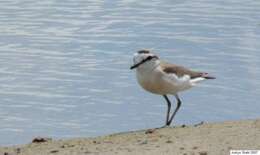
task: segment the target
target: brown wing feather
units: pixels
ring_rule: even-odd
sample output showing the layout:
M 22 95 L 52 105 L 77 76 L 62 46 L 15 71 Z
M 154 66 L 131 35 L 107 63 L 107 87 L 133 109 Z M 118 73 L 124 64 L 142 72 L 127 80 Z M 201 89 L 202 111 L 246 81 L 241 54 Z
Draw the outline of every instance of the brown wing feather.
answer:
M 161 66 L 164 72 L 169 73 L 173 73 L 177 75 L 179 77 L 181 77 L 185 75 L 189 75 L 191 78 L 191 79 L 199 77 L 203 77 L 204 73 L 202 72 L 193 71 L 182 66 L 177 66 L 179 65 L 172 64 L 165 62 L 161 62 Z

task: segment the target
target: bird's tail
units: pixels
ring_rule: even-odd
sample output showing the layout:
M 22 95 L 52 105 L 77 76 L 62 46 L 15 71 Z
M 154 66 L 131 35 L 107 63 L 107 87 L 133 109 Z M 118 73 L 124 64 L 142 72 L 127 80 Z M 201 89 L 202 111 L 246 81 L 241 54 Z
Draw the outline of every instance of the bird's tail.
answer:
M 202 81 L 209 79 L 217 79 L 213 76 L 208 75 L 208 73 L 200 73 L 202 74 L 198 77 L 190 80 L 190 81 L 192 85 L 193 86 L 194 86 Z

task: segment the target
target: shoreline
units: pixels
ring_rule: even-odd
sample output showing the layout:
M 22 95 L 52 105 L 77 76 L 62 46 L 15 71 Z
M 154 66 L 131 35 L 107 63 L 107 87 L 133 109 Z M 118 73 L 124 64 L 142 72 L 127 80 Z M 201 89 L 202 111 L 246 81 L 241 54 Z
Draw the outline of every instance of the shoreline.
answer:
M 0 147 L 0 155 L 77 155 L 98 154 L 102 155 L 123 154 L 130 154 L 154 155 L 163 154 L 168 155 L 172 154 L 181 155 L 227 155 L 231 149 L 260 150 L 260 119 L 256 119 L 254 120 L 250 120 L 230 121 L 214 123 L 207 123 L 190 126 L 181 125 L 183 126 L 161 128 L 153 130 L 151 129 L 118 133 L 90 138 L 77 138 L 62 140 L 56 140 L 41 138 L 35 138 L 32 143 L 21 145 L 4 147 Z

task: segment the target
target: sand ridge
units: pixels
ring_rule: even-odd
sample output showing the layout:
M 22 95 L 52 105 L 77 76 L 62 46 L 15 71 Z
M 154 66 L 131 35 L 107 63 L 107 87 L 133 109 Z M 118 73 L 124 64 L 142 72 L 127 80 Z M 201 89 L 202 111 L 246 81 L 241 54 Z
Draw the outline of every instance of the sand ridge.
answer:
M 48 139 L 44 142 L 34 142 L 25 145 L 8 147 L 0 147 L 0 155 L 93 155 L 112 155 L 116 154 L 123 155 L 195 155 L 229 155 L 229 149 L 256 149 L 260 150 L 260 119 L 255 120 L 231 121 L 220 123 L 206 123 L 196 126 L 187 126 L 169 127 L 152 130 L 144 130 L 136 131 L 114 134 L 92 138 L 78 138 L 66 140 L 54 140 Z

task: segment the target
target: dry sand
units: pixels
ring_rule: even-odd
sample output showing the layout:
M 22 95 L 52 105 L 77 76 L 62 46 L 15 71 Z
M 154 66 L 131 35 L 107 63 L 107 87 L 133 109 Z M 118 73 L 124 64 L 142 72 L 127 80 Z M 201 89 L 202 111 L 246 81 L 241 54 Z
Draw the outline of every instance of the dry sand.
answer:
M 81 138 L 66 140 L 48 140 L 45 142 L 40 142 L 41 140 L 26 145 L 9 147 L 0 147 L 0 155 L 88 155 L 92 154 L 105 155 L 113 155 L 117 154 L 124 155 L 196 155 L 229 155 L 229 149 L 260 149 L 260 119 L 256 120 L 251 120 L 217 123 L 207 123 L 196 126 L 185 126 L 161 128 L 147 133 L 146 130 L 115 134 L 93 138 Z

